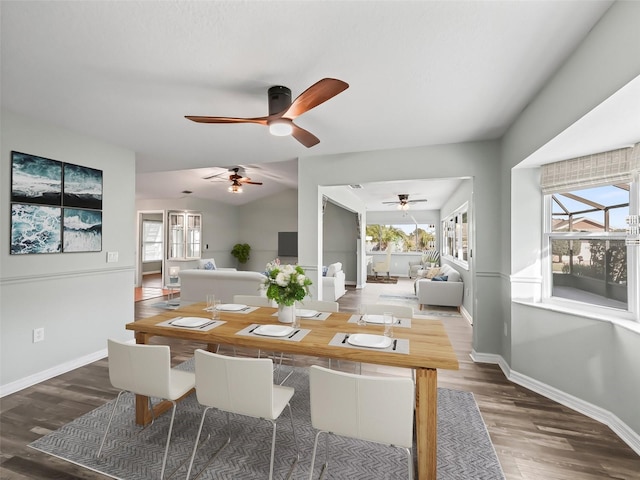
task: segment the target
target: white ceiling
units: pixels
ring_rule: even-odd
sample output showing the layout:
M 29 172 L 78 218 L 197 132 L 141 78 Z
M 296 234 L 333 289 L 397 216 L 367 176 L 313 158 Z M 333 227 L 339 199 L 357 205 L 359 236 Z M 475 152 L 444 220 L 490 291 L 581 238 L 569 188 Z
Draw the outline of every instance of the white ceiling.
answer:
M 137 194 L 140 198 L 180 198 L 183 190 L 192 190 L 191 195 L 239 204 L 297 185 L 297 157 L 302 156 L 462 142 L 499 138 L 610 6 L 612 1 L 571 2 L 559 1 L 379 1 L 357 2 L 117 1 L 1 2 L 1 107 L 104 140 L 136 152 Z M 253 117 L 267 114 L 267 89 L 273 85 L 288 85 L 294 97 L 323 77 L 336 77 L 351 84 L 346 91 L 295 120 L 321 140 L 309 150 L 291 138 L 272 137 L 262 125 L 205 125 L 186 121 L 185 115 Z M 237 165 L 246 166 L 247 174 L 264 186 L 246 186 L 243 195 L 227 194 L 228 183 L 201 178 Z M 419 185 L 388 185 L 375 199 L 409 192 L 412 198 L 425 188 Z M 438 187 L 429 185 L 427 208 L 438 208 L 432 195 Z

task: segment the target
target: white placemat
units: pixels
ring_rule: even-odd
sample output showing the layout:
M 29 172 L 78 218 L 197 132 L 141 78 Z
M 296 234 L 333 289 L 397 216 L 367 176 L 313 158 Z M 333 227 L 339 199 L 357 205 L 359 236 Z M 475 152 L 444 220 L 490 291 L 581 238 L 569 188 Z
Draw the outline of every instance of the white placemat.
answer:
M 208 322 L 201 326 L 195 327 L 187 327 L 176 325 L 172 325 L 170 323 L 183 317 L 176 317 L 160 323 L 157 325 L 159 326 L 175 328 L 179 328 L 189 330 L 207 331 L 217 327 L 227 322 L 224 321 L 207 319 L 205 316 L 202 318 L 208 320 Z
M 325 320 L 332 314 L 328 312 L 318 312 L 315 316 L 309 317 L 299 317 L 302 321 L 307 320 Z M 278 312 L 275 312 L 272 316 L 276 317 L 278 316 Z
M 343 332 L 344 333 L 336 333 L 328 345 L 334 346 L 358 349 L 362 349 L 372 351 L 388 352 L 395 353 L 408 354 L 410 353 L 409 346 L 409 339 L 393 339 L 391 346 L 385 349 L 356 346 L 348 343 L 348 334 Z
M 396 323 L 392 326 L 396 327 L 411 328 L 411 318 L 396 318 Z M 348 323 L 357 323 L 358 321 L 363 315 L 352 315 L 348 321 Z M 365 325 L 379 326 L 383 326 L 383 323 L 368 323 Z
M 253 324 L 235 333 L 237 335 L 258 337 L 266 339 L 282 340 L 291 341 L 300 341 L 312 330 L 308 329 L 297 328 L 289 335 L 280 337 L 274 336 L 261 335 L 253 333 L 253 331 L 262 324 Z

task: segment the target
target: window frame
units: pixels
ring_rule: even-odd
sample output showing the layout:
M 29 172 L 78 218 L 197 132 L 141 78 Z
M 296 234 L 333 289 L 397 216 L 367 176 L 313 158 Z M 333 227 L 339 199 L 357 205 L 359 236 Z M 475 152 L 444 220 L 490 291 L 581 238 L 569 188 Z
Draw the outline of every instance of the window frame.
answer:
M 163 254 L 164 244 L 163 239 L 164 235 L 163 228 L 163 224 L 162 220 L 142 219 L 142 250 L 141 255 L 142 259 L 142 263 L 162 262 L 163 258 Z M 147 224 L 156 224 L 160 226 L 160 240 L 151 242 L 146 240 L 146 236 L 145 232 Z M 145 247 L 150 244 L 156 245 L 158 244 L 160 245 L 158 258 L 150 259 L 145 258 L 146 251 Z
M 201 258 L 202 246 L 202 215 L 200 212 L 188 211 L 168 211 L 167 216 L 167 226 L 166 230 L 167 238 L 167 243 L 166 250 L 167 260 L 193 260 Z
M 469 202 L 466 202 L 456 209 L 449 215 L 445 216 L 441 221 L 441 257 L 461 267 L 466 270 L 469 270 L 469 261 L 471 253 L 470 243 L 471 233 L 471 216 L 469 206 Z
M 542 243 L 541 247 L 542 278 L 541 301 L 544 304 L 557 306 L 572 312 L 581 313 L 586 315 L 640 322 L 640 277 L 640 246 L 627 246 L 627 310 L 560 297 L 552 296 L 553 278 L 553 256 L 551 244 L 552 239 L 575 240 L 589 240 L 596 239 L 625 241 L 627 235 L 625 231 L 581 232 L 564 232 L 552 231 L 553 213 L 553 193 L 542 194 L 543 207 Z M 639 185 L 637 174 L 629 184 L 629 215 L 638 214 L 639 204 Z M 601 183 L 601 186 L 612 185 L 621 182 Z M 575 191 L 582 190 L 578 186 Z

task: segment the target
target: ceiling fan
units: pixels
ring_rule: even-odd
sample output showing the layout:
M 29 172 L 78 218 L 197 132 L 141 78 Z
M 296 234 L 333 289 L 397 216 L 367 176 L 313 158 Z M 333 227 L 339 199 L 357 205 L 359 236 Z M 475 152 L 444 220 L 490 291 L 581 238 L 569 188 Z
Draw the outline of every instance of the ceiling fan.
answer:
M 234 193 L 242 193 L 242 185 L 246 184 L 255 185 L 263 185 L 263 182 L 258 182 L 252 181 L 249 177 L 241 175 L 239 172 L 242 171 L 244 174 L 244 170 L 240 167 L 234 167 L 227 170 L 232 173 L 227 177 L 232 182 L 228 189 L 229 192 Z M 212 179 L 220 176 L 225 174 L 217 174 L 203 178 L 206 180 Z
M 340 80 L 332 78 L 324 78 L 308 88 L 292 102 L 290 89 L 283 86 L 274 86 L 268 89 L 268 97 L 269 115 L 263 117 L 245 118 L 198 116 L 184 116 L 190 120 L 200 123 L 255 123 L 268 126 L 271 134 L 278 136 L 292 135 L 298 141 L 308 148 L 318 144 L 320 140 L 313 134 L 293 123 L 294 119 L 330 99 L 348 88 L 348 84 Z
M 399 210 L 409 210 L 409 204 L 414 203 L 427 202 L 427 200 L 423 199 L 409 200 L 409 194 L 398 194 L 399 201 L 395 201 L 381 202 L 384 204 L 397 204 Z

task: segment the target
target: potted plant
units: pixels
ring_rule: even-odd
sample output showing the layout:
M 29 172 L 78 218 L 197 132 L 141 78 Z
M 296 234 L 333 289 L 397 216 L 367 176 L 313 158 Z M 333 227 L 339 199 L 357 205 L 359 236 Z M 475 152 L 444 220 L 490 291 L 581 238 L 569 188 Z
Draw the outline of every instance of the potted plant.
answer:
M 250 245 L 245 243 L 243 244 L 237 243 L 239 244 L 234 245 L 232 249 L 231 253 L 237 260 L 241 264 L 245 264 L 249 260 L 250 256 L 250 249 L 251 249 Z

